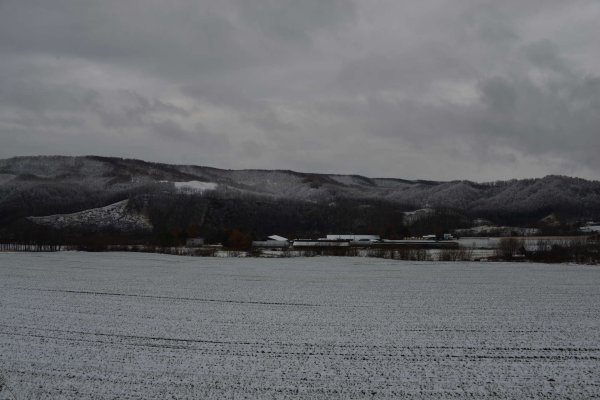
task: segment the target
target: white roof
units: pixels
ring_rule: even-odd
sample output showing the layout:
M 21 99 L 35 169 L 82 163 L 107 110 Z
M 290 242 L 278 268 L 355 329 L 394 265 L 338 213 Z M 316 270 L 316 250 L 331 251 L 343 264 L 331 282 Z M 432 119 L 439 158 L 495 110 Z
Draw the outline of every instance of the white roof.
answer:
M 326 239 L 329 240 L 351 240 L 355 241 L 366 240 L 371 240 L 375 241 L 380 239 L 380 235 L 357 235 L 349 234 L 351 235 L 328 234 L 330 235 L 326 235 Z
M 277 235 L 270 235 L 272 236 L 268 236 L 268 239 L 276 241 L 288 241 L 288 239 L 284 237 Z

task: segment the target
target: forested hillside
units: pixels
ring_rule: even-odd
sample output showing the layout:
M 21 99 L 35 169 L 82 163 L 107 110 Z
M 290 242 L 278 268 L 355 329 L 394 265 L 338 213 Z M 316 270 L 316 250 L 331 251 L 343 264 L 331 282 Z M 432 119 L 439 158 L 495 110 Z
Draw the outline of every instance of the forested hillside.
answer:
M 314 236 L 332 232 L 377 233 L 392 237 L 469 227 L 475 218 L 484 218 L 497 225 L 543 226 L 542 219 L 552 214 L 553 223 L 547 229 L 567 231 L 586 219 L 600 219 L 600 182 L 560 176 L 488 183 L 477 183 L 466 181 L 439 182 L 367 177 L 351 175 L 314 174 L 275 170 L 225 170 L 200 166 L 159 164 L 135 160 L 91 156 L 85 157 L 40 157 L 0 159 L 0 233 L 4 240 L 50 235 L 67 240 L 94 240 L 153 241 L 163 243 L 178 243 L 190 236 L 203 236 L 212 241 L 225 241 L 234 230 L 253 238 L 273 233 L 295 236 Z M 403 223 L 403 212 L 423 208 L 433 210 L 410 224 Z

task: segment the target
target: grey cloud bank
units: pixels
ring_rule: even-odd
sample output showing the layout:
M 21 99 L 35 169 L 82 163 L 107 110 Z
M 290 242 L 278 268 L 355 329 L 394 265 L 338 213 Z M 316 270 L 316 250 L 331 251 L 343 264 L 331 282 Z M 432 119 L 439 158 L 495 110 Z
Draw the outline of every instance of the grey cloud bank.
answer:
M 85 2 L 73 0 L 0 0 L 0 158 L 36 154 L 95 154 L 140 158 L 154 161 L 210 165 L 223 168 L 277 168 L 411 178 L 489 180 L 563 174 L 600 179 L 600 49 L 595 42 L 600 35 L 600 3 L 592 0 L 556 1 L 425 1 L 421 2 L 325 0 L 227 0 L 215 2 L 176 0 L 172 2 L 120 0 Z

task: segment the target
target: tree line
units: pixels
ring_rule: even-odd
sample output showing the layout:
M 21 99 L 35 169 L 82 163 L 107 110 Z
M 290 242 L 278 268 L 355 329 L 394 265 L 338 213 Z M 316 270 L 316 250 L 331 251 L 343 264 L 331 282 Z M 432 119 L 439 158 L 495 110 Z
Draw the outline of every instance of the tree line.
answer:
M 331 233 L 377 234 L 385 238 L 399 239 L 409 236 L 449 233 L 456 229 L 470 227 L 473 217 L 484 217 L 499 225 L 540 227 L 543 234 L 561 234 L 574 232 L 577 227 L 575 222 L 549 226 L 540 224 L 539 219 L 554 212 L 560 220 L 566 221 L 574 215 L 581 217 L 595 214 L 584 214 L 584 207 L 568 208 L 542 207 L 536 211 L 510 212 L 502 211 L 476 212 L 450 208 L 440 208 L 407 225 L 404 220 L 404 212 L 415 210 L 415 204 L 370 198 L 358 199 L 332 196 L 320 201 L 307 201 L 245 193 L 235 190 L 221 190 L 201 192 L 181 192 L 164 183 L 149 183 L 132 188 L 107 192 L 100 189 L 87 189 L 62 183 L 43 182 L 33 186 L 35 190 L 17 190 L 1 193 L 0 208 L 0 242 L 23 246 L 32 244 L 54 248 L 63 245 L 72 245 L 101 248 L 108 245 L 145 244 L 155 246 L 181 246 L 190 237 L 204 237 L 207 243 L 220 243 L 229 248 L 247 249 L 252 240 L 258 240 L 274 233 L 291 238 L 316 238 Z M 153 227 L 152 232 L 121 232 L 116 226 L 100 230 L 93 226 L 58 230 L 37 225 L 27 220 L 26 216 L 73 212 L 102 206 L 127 199 L 130 211 L 147 216 Z

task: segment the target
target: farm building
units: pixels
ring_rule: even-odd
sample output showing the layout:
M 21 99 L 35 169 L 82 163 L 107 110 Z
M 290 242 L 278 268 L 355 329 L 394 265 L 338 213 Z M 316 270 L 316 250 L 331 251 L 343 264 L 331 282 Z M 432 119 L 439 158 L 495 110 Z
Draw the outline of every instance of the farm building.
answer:
M 273 241 L 277 241 L 288 242 L 288 239 L 284 237 L 277 235 L 271 235 L 270 237 L 269 235 L 267 239 Z
M 342 240 L 325 240 L 321 239 L 317 240 L 307 240 L 299 239 L 293 241 L 293 248 L 327 248 L 346 247 L 350 247 L 350 242 Z
M 441 241 L 435 240 L 413 239 L 403 240 L 387 240 L 385 239 L 381 242 L 373 243 L 373 247 L 380 248 L 395 248 L 400 249 L 404 248 L 423 249 L 459 248 L 459 244 L 457 241 L 445 240 Z
M 290 243 L 287 241 L 266 240 L 264 241 L 253 241 L 252 243 L 252 247 L 256 248 L 273 249 L 285 249 L 289 247 Z
M 277 250 L 285 249 L 289 247 L 290 243 L 288 239 L 284 237 L 277 235 L 270 235 L 267 240 L 259 241 L 252 241 L 252 248 L 257 248 Z
M 378 235 L 357 235 L 351 234 L 347 235 L 333 234 L 329 234 L 328 236 L 327 234 L 325 240 L 336 240 L 359 241 L 376 241 L 380 240 L 380 236 Z M 324 239 L 320 239 L 318 240 L 322 240 Z

